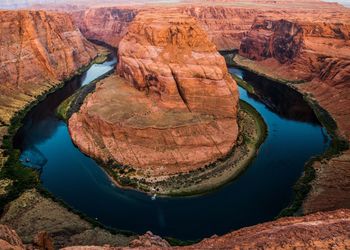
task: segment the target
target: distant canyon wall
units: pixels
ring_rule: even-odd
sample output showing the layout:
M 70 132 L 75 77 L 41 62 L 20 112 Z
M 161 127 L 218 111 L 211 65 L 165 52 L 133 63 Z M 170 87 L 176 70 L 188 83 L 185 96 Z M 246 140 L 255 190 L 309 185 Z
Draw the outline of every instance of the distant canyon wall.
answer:
M 197 7 L 189 6 L 180 6 L 166 9 L 195 17 L 207 33 L 209 37 L 219 50 L 232 49 L 238 49 L 244 33 L 250 29 L 256 15 L 261 12 L 253 9 L 243 9 L 208 6 L 201 6 Z M 90 8 L 86 10 L 72 13 L 72 16 L 82 32 L 87 38 L 101 40 L 117 48 L 121 39 L 126 33 L 128 25 L 134 18 L 138 12 L 146 10 L 152 10 L 156 13 L 161 8 L 145 7 L 99 7 L 94 8 Z

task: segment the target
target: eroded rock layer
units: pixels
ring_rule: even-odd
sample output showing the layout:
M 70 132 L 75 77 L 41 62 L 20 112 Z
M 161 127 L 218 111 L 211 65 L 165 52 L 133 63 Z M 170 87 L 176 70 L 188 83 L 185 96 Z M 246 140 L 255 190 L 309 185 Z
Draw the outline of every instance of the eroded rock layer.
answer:
M 117 47 L 120 41 L 127 31 L 127 27 L 137 14 L 138 9 L 134 7 L 97 7 L 85 10 L 72 13 L 72 17 L 80 29 L 84 36 L 90 39 L 102 41 L 112 46 Z
M 42 11 L 0 11 L 0 126 L 0 142 L 7 133 L 7 127 L 14 116 L 17 112 L 23 109 L 29 104 L 37 100 L 38 97 L 57 86 L 65 79 L 75 74 L 79 69 L 88 64 L 91 60 L 97 56 L 98 52 L 97 48 L 85 39 L 73 23 L 68 14 L 51 13 Z M 1 156 L 0 151 L 0 164 L 2 165 L 5 161 Z
M 0 51 L 0 77 L 1 81 L 0 90 L 0 118 L 2 122 L 8 124 L 13 114 L 40 94 L 76 72 L 81 67 L 88 64 L 97 54 L 96 48 L 83 37 L 80 32 L 73 24 L 69 16 L 65 14 L 49 13 L 42 11 L 0 11 Z
M 250 29 L 256 17 L 263 15 L 272 18 L 296 16 L 302 16 L 306 19 L 312 17 L 318 17 L 327 13 L 329 18 L 333 20 L 341 15 L 347 16 L 346 9 L 338 4 L 319 1 L 271 1 L 254 0 L 250 1 L 215 1 L 184 1 L 181 3 L 169 3 L 165 5 L 159 4 L 155 6 L 155 4 L 114 6 L 109 5 L 108 7 L 98 6 L 93 6 L 84 10 L 73 12 L 72 16 L 86 37 L 103 41 L 117 48 L 122 37 L 126 32 L 128 26 L 138 12 L 142 10 L 147 10 L 155 12 L 153 13 L 163 12 L 168 10 L 192 16 L 196 19 L 205 31 L 212 42 L 216 45 L 218 50 L 239 49 L 243 37 Z
M 212 162 L 228 153 L 236 141 L 238 130 L 236 118 L 237 113 L 238 95 L 236 84 L 227 72 L 225 61 L 216 50 L 215 45 L 210 42 L 204 32 L 192 17 L 176 13 L 156 14 L 142 11 L 133 21 L 127 34 L 119 44 L 119 61 L 117 73 L 124 78 L 113 76 L 101 82 L 94 93 L 87 98 L 79 113 L 74 114 L 69 121 L 69 128 L 74 142 L 86 153 L 105 162 L 114 161 L 123 165 L 133 166 L 150 176 L 165 176 L 193 170 Z
M 316 17 L 311 15 L 306 18 L 301 16 L 285 17 L 289 19 L 271 19 L 267 17 L 261 17 L 256 20 L 251 29 L 242 40 L 240 55 L 252 60 L 247 60 L 241 57 L 235 59 L 238 63 L 268 76 L 289 82 L 300 83 L 293 85 L 303 93 L 309 96 L 326 109 L 335 120 L 338 127 L 337 133 L 350 141 L 350 44 L 349 36 L 350 31 L 349 9 L 346 16 L 342 13 L 332 14 L 324 13 Z M 350 207 L 349 199 L 350 171 L 350 151 L 345 151 L 342 155 L 331 160 L 314 163 L 316 178 L 312 183 L 313 188 L 303 206 L 305 213 L 344 207 Z

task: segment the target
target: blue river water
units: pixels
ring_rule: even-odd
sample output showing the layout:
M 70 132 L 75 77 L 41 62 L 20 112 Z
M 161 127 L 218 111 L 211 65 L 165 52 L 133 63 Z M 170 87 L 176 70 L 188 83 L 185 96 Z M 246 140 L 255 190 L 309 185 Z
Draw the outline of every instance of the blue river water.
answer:
M 24 121 L 24 125 L 15 137 L 15 146 L 21 150 L 21 158 L 24 164 L 40 169 L 42 185 L 57 197 L 63 200 L 72 207 L 110 227 L 142 233 L 149 230 L 162 236 L 169 236 L 181 239 L 198 239 L 216 234 L 220 235 L 236 229 L 273 219 L 292 200 L 293 186 L 302 173 L 304 165 L 311 157 L 322 153 L 329 146 L 329 137 L 324 129 L 318 122 L 314 114 L 300 94 L 284 86 L 267 80 L 238 69 L 230 68 L 231 72 L 245 79 L 256 88 L 256 95 L 248 94 L 244 89 L 239 88 L 240 98 L 255 107 L 265 120 L 268 127 L 268 135 L 261 147 L 258 155 L 248 168 L 236 179 L 214 192 L 200 196 L 177 198 L 159 198 L 152 200 L 150 196 L 136 191 L 120 189 L 114 186 L 99 165 L 93 160 L 82 153 L 72 144 L 66 124 L 55 116 L 55 110 L 62 101 L 83 85 L 90 82 L 115 66 L 117 60 L 113 57 L 103 64 L 93 66 L 80 77 L 76 77 L 63 88 L 50 95 L 41 103 L 28 113 Z

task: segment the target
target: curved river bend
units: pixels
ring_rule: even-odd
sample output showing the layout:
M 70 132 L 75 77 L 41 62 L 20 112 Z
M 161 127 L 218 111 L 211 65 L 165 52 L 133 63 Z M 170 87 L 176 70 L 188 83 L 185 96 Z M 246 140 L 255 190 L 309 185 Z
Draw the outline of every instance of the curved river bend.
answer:
M 181 198 L 159 198 L 152 200 L 148 195 L 130 190 L 123 190 L 114 186 L 96 162 L 83 154 L 72 144 L 66 124 L 55 116 L 55 110 L 59 104 L 81 86 L 90 82 L 114 67 L 116 63 L 115 56 L 102 65 L 93 65 L 84 75 L 75 78 L 63 88 L 50 95 L 27 115 L 21 128 L 15 139 L 15 146 L 22 151 L 21 160 L 28 165 L 40 166 L 42 185 L 57 197 L 63 200 L 72 207 L 101 222 L 107 226 L 142 233 L 149 230 L 162 236 L 170 236 L 182 239 L 197 239 L 217 234 L 223 234 L 232 230 L 273 219 L 292 200 L 292 187 L 302 173 L 304 165 L 312 156 L 323 153 L 329 143 L 329 138 L 324 128 L 321 127 L 312 111 L 304 101 L 300 94 L 284 86 L 263 79 L 238 69 L 230 68 L 231 72 L 245 79 L 256 88 L 256 95 L 250 95 L 240 87 L 240 98 L 248 102 L 258 110 L 265 120 L 268 126 L 269 133 L 256 158 L 244 172 L 235 180 L 212 193 L 200 196 Z

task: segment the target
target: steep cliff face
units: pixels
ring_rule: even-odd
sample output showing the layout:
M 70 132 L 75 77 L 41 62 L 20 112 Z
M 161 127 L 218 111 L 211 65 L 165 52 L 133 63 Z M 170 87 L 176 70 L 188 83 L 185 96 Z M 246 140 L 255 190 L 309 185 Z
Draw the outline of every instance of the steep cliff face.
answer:
M 76 12 L 71 15 L 75 22 L 78 26 L 86 38 L 102 41 L 110 45 L 117 47 L 120 41 L 125 34 L 128 26 L 137 14 L 138 10 L 137 8 L 127 7 L 103 7 L 97 8 L 91 8 L 82 11 Z
M 16 113 L 24 108 L 49 90 L 59 85 L 61 81 L 73 75 L 82 67 L 87 65 L 91 60 L 97 56 L 98 52 L 97 48 L 86 40 L 70 19 L 69 15 L 39 11 L 0 11 L 0 126 L 0 144 L 2 144 L 3 137 L 8 133 L 7 129 L 10 122 Z M 5 160 L 1 148 L 0 151 L 0 165 L 4 164 Z
M 312 13 L 307 18 L 299 16 L 291 16 L 288 21 L 279 19 L 273 20 L 267 18 L 257 19 L 250 31 L 242 41 L 240 54 L 253 60 L 249 61 L 240 59 L 241 63 L 257 71 L 272 77 L 282 78 L 291 81 L 300 80 L 306 83 L 295 85 L 301 92 L 307 94 L 313 98 L 324 108 L 328 111 L 335 120 L 338 126 L 338 133 L 350 142 L 350 113 L 349 109 L 350 101 L 350 43 L 349 39 L 350 29 L 349 11 L 345 11 L 348 15 L 341 12 L 331 13 L 324 13 L 316 17 Z M 330 160 L 315 163 L 316 178 L 312 183 L 312 189 L 303 206 L 305 213 L 344 207 L 350 207 L 349 199 L 350 171 L 350 163 L 349 159 L 350 151 L 346 151 L 340 156 Z M 275 37 L 282 37 L 277 44 L 278 54 L 274 45 Z
M 272 57 L 281 63 L 285 63 L 294 59 L 300 52 L 303 41 L 303 29 L 296 23 L 290 22 L 286 20 L 267 20 L 263 18 L 256 20 L 252 26 L 251 30 L 242 40 L 240 48 L 240 54 L 243 56 L 253 60 L 261 60 Z
M 163 11 L 171 10 L 172 11 L 192 16 L 196 18 L 209 37 L 212 42 L 216 45 L 218 50 L 239 48 L 241 39 L 244 33 L 250 29 L 256 15 L 262 12 L 256 9 L 237 8 L 217 6 L 174 6 L 168 7 L 160 6 L 156 8 L 150 6 L 138 7 L 129 7 L 96 7 L 73 13 L 72 16 L 75 21 L 84 35 L 90 39 L 95 39 L 103 41 L 113 46 L 118 47 L 120 40 L 127 31 L 128 26 L 135 16 L 141 10 L 147 10 L 157 12 L 161 9 Z
M 143 12 L 138 15 L 130 26 L 127 34 L 119 44 L 119 62 L 117 71 L 124 79 L 114 76 L 101 82 L 94 93 L 87 98 L 79 113 L 74 114 L 69 121 L 69 128 L 74 142 L 86 153 L 107 162 L 111 160 L 126 165 L 134 167 L 144 175 L 157 176 L 167 176 L 186 172 L 197 169 L 227 154 L 235 143 L 238 131 L 236 118 L 237 112 L 238 95 L 236 83 L 229 76 L 224 60 L 216 51 L 215 45 L 211 43 L 196 21 L 188 16 L 172 12 L 161 14 L 150 12 Z
M 256 9 L 218 6 L 185 6 L 177 9 L 182 13 L 190 15 L 196 18 L 208 35 L 211 40 L 216 46 L 218 50 L 233 49 L 238 49 L 245 32 L 249 30 L 256 16 L 263 11 Z
M 83 66 L 88 64 L 97 54 L 97 49 L 83 37 L 79 31 L 73 24 L 68 15 L 55 13 L 48 13 L 41 11 L 0 11 L 0 77 L 1 81 L 0 88 L 0 119 L 2 123 L 8 124 L 14 113 L 21 109 L 27 104 L 34 100 L 39 95 L 56 85 L 62 80 L 70 76 Z

